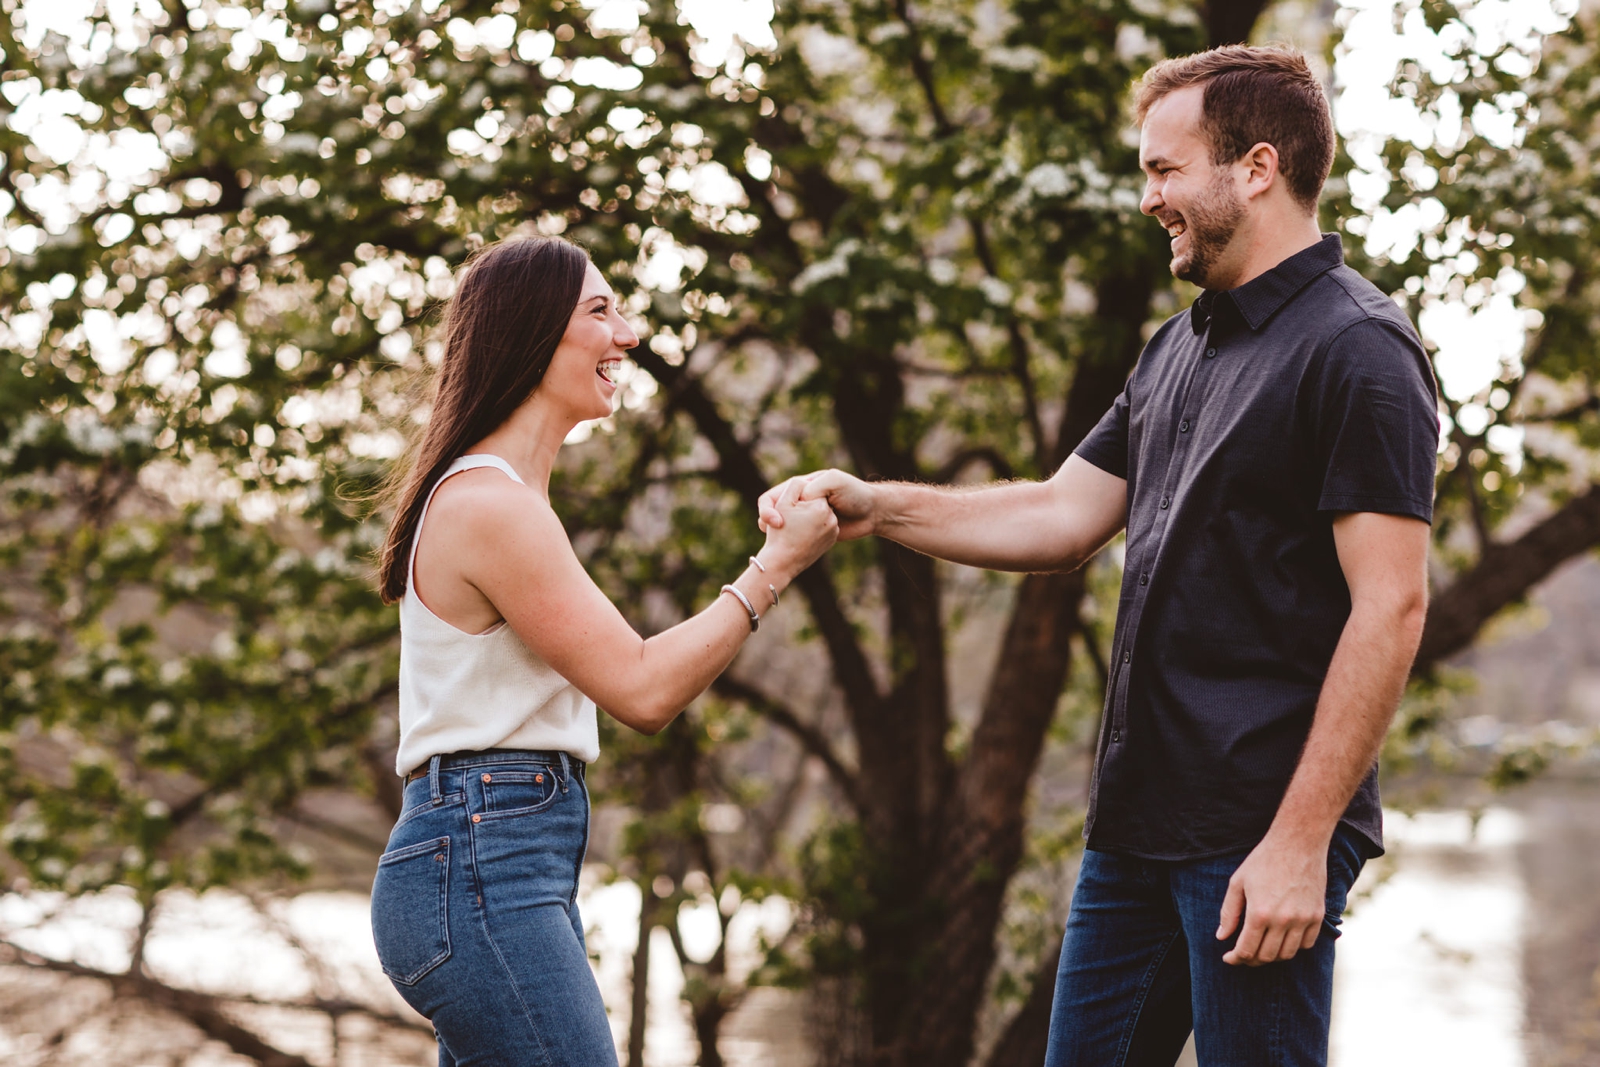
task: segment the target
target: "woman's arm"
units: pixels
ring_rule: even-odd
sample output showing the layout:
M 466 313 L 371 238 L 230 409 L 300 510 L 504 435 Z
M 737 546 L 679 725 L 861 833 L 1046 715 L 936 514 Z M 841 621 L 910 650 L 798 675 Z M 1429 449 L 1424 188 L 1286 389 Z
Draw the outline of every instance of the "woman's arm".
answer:
M 748 612 L 739 600 L 726 592 L 697 615 L 649 639 L 641 638 L 583 569 L 560 522 L 546 500 L 529 488 L 513 484 L 457 496 L 452 502 L 451 528 L 471 531 L 472 549 L 459 561 L 460 575 L 484 595 L 530 649 L 613 717 L 635 729 L 652 734 L 664 727 L 726 668 L 751 632 Z M 791 581 L 834 543 L 838 523 L 824 501 L 797 502 L 798 488 L 778 503 L 785 519 L 784 529 L 771 531 L 758 556 L 767 573 L 750 565 L 732 581 L 761 615 L 773 606 L 769 583 L 781 594 Z

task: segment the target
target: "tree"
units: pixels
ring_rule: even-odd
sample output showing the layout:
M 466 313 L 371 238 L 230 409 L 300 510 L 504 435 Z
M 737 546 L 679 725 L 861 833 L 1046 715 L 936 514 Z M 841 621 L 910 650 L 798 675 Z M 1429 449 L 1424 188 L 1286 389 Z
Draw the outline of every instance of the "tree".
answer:
M 1263 1 L 993 5 L 811 0 L 778 10 L 769 30 L 754 3 L 718 13 L 668 4 L 406 0 L 113 3 L 81 23 L 5 0 L 0 261 L 0 424 L 12 625 L 0 644 L 6 840 L 29 884 L 72 890 L 131 884 L 148 907 L 162 891 L 294 873 L 273 829 L 308 786 L 360 777 L 394 803 L 378 718 L 394 686 L 394 618 L 370 592 L 367 562 L 382 524 L 364 505 L 416 410 L 413 373 L 437 355 L 429 317 L 472 248 L 517 232 L 565 233 L 582 241 L 648 329 L 620 415 L 571 452 L 553 490 L 587 564 L 642 630 L 658 629 L 707 601 L 758 543 L 751 510 L 761 490 L 794 470 L 839 463 L 871 477 L 941 480 L 1049 474 L 1121 390 L 1149 324 L 1181 308 L 1160 229 L 1142 218 L 1126 87 L 1154 59 L 1248 36 Z M 1102 641 L 1086 590 L 1101 571 L 1029 576 L 1003 585 L 1008 601 L 982 685 L 953 686 L 949 650 L 980 584 L 883 541 L 845 546 L 799 581 L 817 687 L 777 686 L 749 656 L 700 708 L 654 743 L 611 737 L 596 782 L 644 812 L 629 847 L 641 886 L 670 878 L 664 922 L 697 869 L 718 901 L 730 885 L 760 894 L 782 873 L 805 916 L 763 978 L 836 978 L 864 1018 L 864 1059 L 881 1064 L 966 1064 L 996 959 L 996 932 L 1026 847 L 1031 786 L 1067 689 L 1094 690 Z M 1443 485 L 1442 559 L 1467 565 L 1430 616 L 1424 666 L 1456 649 L 1560 560 L 1594 545 L 1600 531 L 1579 495 L 1521 540 L 1459 553 L 1460 515 L 1491 531 L 1510 514 L 1518 485 L 1554 490 L 1546 464 L 1471 457 L 1489 428 L 1458 439 Z M 740 721 L 765 722 L 825 771 L 834 807 L 789 864 L 776 862 L 790 776 L 766 795 L 765 844 L 723 847 L 699 831 L 704 800 L 748 796 L 710 745 Z M 1593 308 L 1583 246 L 1552 220 L 1524 271 L 1544 307 L 1553 381 L 1587 381 L 1579 328 L 1555 300 Z M 1527 161 L 1507 148 L 1477 169 L 1438 159 L 1445 214 L 1465 218 L 1484 197 L 1536 196 L 1533 179 L 1477 190 L 1475 175 L 1520 175 Z M 1048 949 L 987 1062 L 1038 1061 L 1054 963 Z M 690 988 L 705 1063 L 737 990 L 714 961 Z M 1528 202 L 1493 229 L 1494 246 L 1538 215 Z M 1502 59 L 1464 56 L 1472 93 Z M 1404 270 L 1374 261 L 1383 284 L 1405 291 Z M 1438 252 L 1465 264 L 1444 222 Z M 1034 817 L 1070 823 L 1070 801 Z M 1373 207 L 1346 207 L 1350 233 Z M 1581 106 L 1557 123 L 1592 122 Z
M 1522 598 L 1557 567 L 1600 543 L 1600 499 L 1590 458 L 1597 438 L 1593 328 L 1599 308 L 1592 240 L 1596 222 L 1588 151 L 1600 135 L 1592 79 L 1597 67 L 1592 19 L 1572 19 L 1571 4 L 1532 5 L 1507 22 L 1495 23 L 1473 4 L 1427 3 L 1403 5 L 1413 47 L 1396 68 L 1387 95 L 1414 108 L 1415 117 L 1389 138 L 1359 138 L 1350 144 L 1353 167 L 1333 207 L 1363 271 L 1411 311 L 1438 363 L 1445 419 L 1435 524 L 1436 591 L 1413 674 L 1428 687 L 1447 658 L 1467 648 L 1487 622 Z M 1503 750 L 1490 779 L 1504 785 L 1524 780 L 1564 746 L 1547 744 Z M 1407 731 L 1431 734 L 1437 705 L 1421 700 Z

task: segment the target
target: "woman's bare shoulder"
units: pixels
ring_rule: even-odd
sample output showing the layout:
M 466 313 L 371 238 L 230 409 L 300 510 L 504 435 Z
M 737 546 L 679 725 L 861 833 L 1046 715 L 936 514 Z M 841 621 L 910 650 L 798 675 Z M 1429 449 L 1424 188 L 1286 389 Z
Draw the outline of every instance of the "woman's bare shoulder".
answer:
M 440 519 L 439 526 L 462 535 L 475 533 L 498 534 L 511 530 L 537 534 L 562 530 L 560 524 L 544 495 L 531 487 L 512 479 L 501 470 L 486 467 L 472 469 L 453 475 L 439 486 L 429 511 L 429 525 L 436 517 Z

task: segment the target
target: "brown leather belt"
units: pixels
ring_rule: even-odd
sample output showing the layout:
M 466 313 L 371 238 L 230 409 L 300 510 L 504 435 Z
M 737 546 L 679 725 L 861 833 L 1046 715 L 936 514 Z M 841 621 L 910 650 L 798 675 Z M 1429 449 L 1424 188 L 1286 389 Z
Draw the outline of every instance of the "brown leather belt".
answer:
M 516 750 L 504 750 L 502 751 L 524 754 L 534 761 L 560 761 L 561 753 L 546 751 L 532 751 L 521 753 Z M 405 784 L 428 777 L 430 760 L 407 774 L 403 780 Z M 567 759 L 579 777 L 583 777 L 585 766 L 583 761 L 569 755 Z M 483 753 L 451 753 L 444 756 L 445 761 L 455 757 L 469 757 Z

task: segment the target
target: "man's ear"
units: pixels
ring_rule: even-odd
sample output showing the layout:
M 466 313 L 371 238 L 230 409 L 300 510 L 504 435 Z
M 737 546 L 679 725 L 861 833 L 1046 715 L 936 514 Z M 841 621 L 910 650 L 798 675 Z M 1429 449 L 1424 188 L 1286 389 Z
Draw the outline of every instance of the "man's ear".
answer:
M 1247 151 L 1236 164 L 1245 170 L 1244 196 L 1253 198 L 1266 194 L 1280 181 L 1278 152 L 1274 145 L 1260 141 Z

